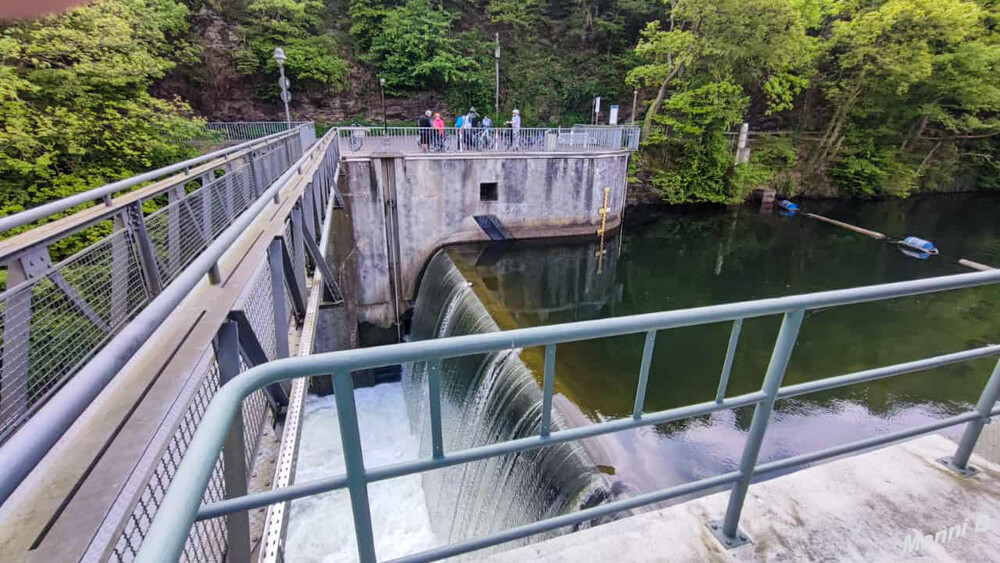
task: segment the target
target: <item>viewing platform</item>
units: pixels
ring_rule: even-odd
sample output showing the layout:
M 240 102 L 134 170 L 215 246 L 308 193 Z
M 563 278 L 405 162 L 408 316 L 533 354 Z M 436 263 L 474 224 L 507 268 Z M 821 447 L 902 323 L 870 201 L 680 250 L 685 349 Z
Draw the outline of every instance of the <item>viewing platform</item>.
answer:
M 339 129 L 338 135 L 341 153 L 345 157 L 360 156 L 425 154 L 444 155 L 487 153 L 605 152 L 611 150 L 638 150 L 640 128 L 636 126 L 601 126 L 575 125 L 570 128 L 521 128 L 517 130 L 505 127 L 456 129 L 447 127 L 441 130 L 412 127 L 348 127 Z

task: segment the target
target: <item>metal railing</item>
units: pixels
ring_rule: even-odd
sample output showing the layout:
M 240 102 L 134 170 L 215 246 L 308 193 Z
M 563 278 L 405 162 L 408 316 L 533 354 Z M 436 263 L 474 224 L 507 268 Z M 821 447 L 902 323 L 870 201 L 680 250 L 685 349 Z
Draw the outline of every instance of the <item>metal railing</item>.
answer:
M 209 122 L 205 124 L 205 129 L 219 135 L 221 141 L 242 141 L 251 140 L 293 129 L 297 129 L 305 125 L 312 125 L 312 122 L 300 121 L 291 122 L 290 125 L 284 121 L 274 122 Z
M 230 232 L 266 190 L 303 152 L 303 140 L 315 135 L 310 124 L 153 171 L 0 219 L 0 229 L 14 228 L 96 199 L 100 203 L 0 242 L 0 264 L 7 269 L 7 287 L 0 295 L 0 340 L 3 348 L 0 366 L 0 439 L 3 443 L 0 467 L 0 503 L 6 498 L 117 371 L 163 319 L 139 324 L 143 314 L 169 292 L 178 302 L 205 273 L 190 274 L 191 266 L 213 255 L 207 271 L 211 280 L 218 280 L 217 257 L 238 233 Z M 50 258 L 49 247 L 74 233 L 110 226 L 111 234 L 56 264 Z M 71 393 L 56 393 L 82 376 L 87 382 Z M 118 336 L 125 346 L 106 351 L 105 345 Z M 154 183 L 127 191 L 149 181 Z
M 0 295 L 0 341 L 4 342 L 0 378 L 0 442 L 17 428 L 92 355 L 186 267 L 302 153 L 298 131 L 276 135 L 227 155 L 236 157 L 210 164 L 198 173 L 174 176 L 159 186 L 149 186 L 124 197 L 68 217 L 43 237 L 31 230 L 5 242 L 0 259 L 7 269 L 7 288 Z M 109 218 L 112 222 L 112 234 L 53 265 L 48 248 L 62 239 Z M 145 203 L 166 197 L 166 205 L 148 215 L 144 211 Z M 12 223 L 19 223 L 17 215 L 11 217 Z M 103 187 L 91 192 L 103 193 Z
M 344 155 L 357 154 L 413 153 L 516 152 L 600 151 L 605 150 L 637 150 L 640 128 L 627 126 L 602 128 L 575 126 L 571 129 L 559 128 L 524 128 L 514 129 L 507 127 L 475 128 L 461 128 L 447 127 L 442 129 L 411 127 L 339 127 L 341 150 Z
M 199 423 L 218 388 L 239 373 L 267 361 L 290 356 L 289 331 L 302 326 L 303 348 L 312 335 L 306 334 L 307 307 L 312 309 L 313 323 L 324 289 L 332 293 L 333 303 L 343 300 L 319 247 L 327 248 L 328 235 L 319 235 L 329 229 L 340 156 L 331 134 L 301 159 L 261 197 L 265 202 L 294 181 L 304 185 L 295 205 L 288 206 L 266 254 L 256 263 L 246 262 L 255 271 L 241 291 L 229 319 L 219 327 L 214 341 L 187 341 L 185 354 L 200 354 L 202 358 L 184 393 L 145 452 L 125 489 L 138 494 L 123 494 L 104 522 L 99 536 L 112 538 L 111 544 L 93 546 L 92 553 L 96 559 L 125 563 L 133 561 Z M 236 416 L 235 427 L 243 429 L 228 436 L 225 451 L 218 456 L 204 501 L 221 500 L 227 495 L 246 493 L 254 466 L 253 461 L 268 410 L 276 407 L 271 390 L 261 389 L 247 397 Z M 248 519 L 234 518 L 197 524 L 184 548 L 183 560 L 202 563 L 222 563 L 226 560 L 248 560 L 250 549 Z M 305 279 L 309 275 L 307 255 L 314 266 L 314 284 L 306 297 Z M 294 415 L 289 411 L 286 426 Z
M 798 468 L 806 464 L 906 439 L 958 424 L 969 423 L 955 456 L 942 462 L 961 471 L 967 470 L 970 454 L 987 419 L 1000 412 L 995 405 L 1000 391 L 1000 362 L 993 371 L 974 410 L 904 430 L 758 465 L 758 455 L 776 401 L 986 357 L 1000 356 L 999 344 L 782 387 L 782 381 L 806 311 L 1000 283 L 1000 271 L 966 274 L 755 301 L 366 348 L 271 362 L 245 372 L 221 388 L 209 407 L 138 554 L 138 562 L 176 561 L 194 523 L 345 487 L 349 492 L 360 559 L 364 563 L 376 561 L 367 487 L 374 482 L 639 427 L 670 422 L 748 406 L 755 407 L 738 470 L 532 523 L 488 536 L 433 549 L 394 560 L 409 563 L 441 559 L 723 485 L 733 486 L 725 518 L 707 524 L 715 536 L 728 548 L 748 541 L 737 525 L 752 478 Z M 332 373 L 340 432 L 345 454 L 346 473 L 205 505 L 200 503 L 231 422 L 242 400 L 257 390 L 279 381 Z M 546 353 L 540 435 L 451 452 L 444 450 L 441 410 L 441 359 L 544 345 Z M 550 432 L 555 356 L 558 344 L 640 333 L 646 334 L 632 416 L 554 432 Z M 387 466 L 367 467 L 363 460 L 351 372 L 404 362 L 426 362 L 433 456 Z M 715 400 L 651 413 L 645 412 L 645 394 L 657 331 L 729 321 L 734 325 Z M 731 357 L 737 345 L 743 319 L 784 315 L 760 390 L 727 397 Z

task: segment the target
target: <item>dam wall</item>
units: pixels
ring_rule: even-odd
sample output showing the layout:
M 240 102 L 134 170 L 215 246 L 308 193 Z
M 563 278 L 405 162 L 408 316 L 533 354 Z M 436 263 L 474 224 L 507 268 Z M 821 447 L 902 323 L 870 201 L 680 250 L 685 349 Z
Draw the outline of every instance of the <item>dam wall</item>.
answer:
M 434 251 L 448 244 L 490 240 L 474 218 L 493 215 L 515 239 L 595 234 L 600 226 L 607 192 L 607 229 L 614 229 L 620 224 L 626 197 L 628 150 L 592 151 L 577 152 L 501 154 L 469 153 L 386 155 L 345 158 L 340 186 L 351 237 L 340 236 L 340 275 L 352 278 L 357 322 L 386 327 L 394 325 L 414 300 L 421 271 Z

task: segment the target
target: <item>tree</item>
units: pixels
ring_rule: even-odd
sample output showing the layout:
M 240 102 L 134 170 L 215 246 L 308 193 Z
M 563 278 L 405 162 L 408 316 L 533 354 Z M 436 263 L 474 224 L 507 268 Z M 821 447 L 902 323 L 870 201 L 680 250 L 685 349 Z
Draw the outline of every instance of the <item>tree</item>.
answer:
M 993 118 L 981 118 L 1000 109 L 996 79 L 1000 54 L 995 39 L 985 40 L 988 30 L 984 23 L 985 13 L 977 4 L 962 0 L 890 0 L 873 10 L 849 15 L 833 24 L 831 36 L 824 50 L 822 90 L 833 109 L 811 163 L 812 172 L 819 172 L 842 150 L 850 128 L 845 127 L 853 118 L 867 120 L 873 125 L 854 127 L 855 144 L 863 144 L 866 136 L 885 136 L 877 131 L 887 123 L 910 130 L 908 135 L 890 135 L 904 152 L 933 125 L 954 133 L 997 130 L 998 122 Z M 879 160 L 890 162 L 883 153 Z
M 285 64 L 287 75 L 292 79 L 313 82 L 321 87 L 339 91 L 345 89 L 348 70 L 348 63 L 338 55 L 339 45 L 333 34 L 324 31 L 320 15 L 323 8 L 322 2 L 315 0 L 254 0 L 247 6 L 247 15 L 243 29 L 246 36 L 246 48 L 235 55 L 238 67 L 244 74 L 252 74 L 263 71 L 272 76 L 278 76 L 278 69 L 273 57 L 275 47 L 282 46 L 287 58 Z M 276 92 L 272 87 L 269 92 Z
M 203 130 L 198 121 L 189 118 L 190 108 L 179 99 L 165 100 L 152 97 L 148 90 L 153 81 L 161 78 L 180 61 L 191 60 L 196 52 L 181 38 L 187 29 L 187 8 L 170 0 L 98 0 L 92 4 L 40 20 L 8 24 L 0 36 L 0 192 L 0 215 L 6 215 L 188 157 L 193 153 L 182 141 L 195 137 Z M 56 258 L 78 248 L 82 241 L 76 238 L 55 251 Z
M 654 117 L 655 122 L 671 132 L 670 136 L 657 132 L 646 143 L 666 147 L 668 165 L 656 173 L 652 181 L 667 201 L 674 204 L 696 202 L 734 203 L 742 200 L 745 196 L 730 179 L 732 158 L 726 132 L 740 122 L 750 100 L 743 93 L 741 87 L 731 82 L 722 81 L 709 83 L 698 88 L 675 94 L 664 104 L 663 113 Z
M 475 60 L 459 52 L 457 39 L 451 35 L 451 25 L 454 15 L 442 8 L 432 6 L 429 0 L 409 0 L 405 5 L 389 11 L 384 20 L 382 33 L 373 38 L 370 52 L 364 59 L 375 67 L 380 77 L 384 78 L 389 91 L 399 93 L 417 89 L 431 89 L 463 83 L 477 68 Z
M 665 97 L 669 87 L 685 76 L 694 84 L 703 84 L 708 81 L 731 80 L 748 91 L 757 90 L 764 92 L 769 113 L 790 108 L 794 97 L 808 85 L 814 48 L 812 39 L 807 36 L 806 21 L 802 13 L 791 0 L 673 0 L 671 6 L 667 27 L 657 20 L 647 25 L 635 50 L 636 55 L 644 62 L 629 73 L 627 82 L 642 87 L 658 86 L 657 95 L 647 111 L 645 126 L 647 132 Z

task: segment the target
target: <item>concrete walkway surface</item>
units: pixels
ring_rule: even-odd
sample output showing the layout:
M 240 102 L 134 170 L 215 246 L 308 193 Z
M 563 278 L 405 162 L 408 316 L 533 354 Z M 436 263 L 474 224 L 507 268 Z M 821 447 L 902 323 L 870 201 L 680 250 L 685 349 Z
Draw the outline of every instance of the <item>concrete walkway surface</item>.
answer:
M 934 461 L 955 452 L 956 444 L 943 436 L 933 435 L 874 451 L 833 461 L 751 486 L 740 525 L 753 539 L 753 544 L 725 551 L 709 532 L 705 522 L 723 517 L 729 495 L 727 491 L 487 557 L 489 563 L 720 562 L 954 562 L 971 563 L 1000 561 L 1000 466 L 974 455 L 971 464 L 981 470 L 975 477 L 961 478 Z M 907 542 L 945 530 L 940 542 L 908 550 Z M 950 540 L 947 531 L 955 526 Z

